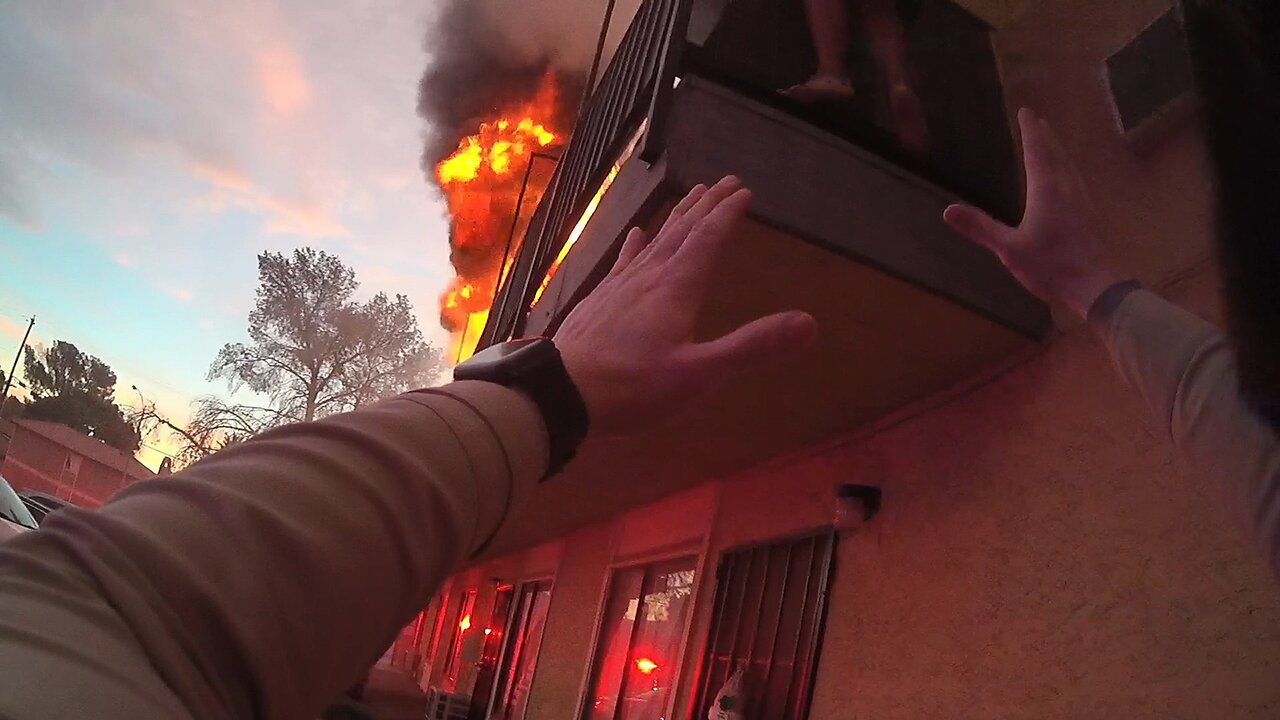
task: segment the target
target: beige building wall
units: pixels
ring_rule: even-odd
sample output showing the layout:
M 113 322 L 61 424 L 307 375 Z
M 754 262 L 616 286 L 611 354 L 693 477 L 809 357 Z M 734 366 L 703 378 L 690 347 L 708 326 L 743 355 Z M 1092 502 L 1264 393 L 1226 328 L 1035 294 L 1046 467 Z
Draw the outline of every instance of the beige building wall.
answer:
M 529 700 L 526 718 L 572 718 L 585 685 L 591 645 L 607 576 L 611 535 L 611 527 L 597 526 L 579 531 L 567 538 L 564 557 L 556 579 Z
M 566 538 L 533 690 L 529 718 L 563 720 L 579 708 L 608 569 L 677 541 L 703 557 L 674 719 L 688 716 L 692 678 L 710 621 L 715 559 L 725 549 L 830 523 L 836 483 L 878 484 L 884 491 L 883 511 L 871 524 L 840 541 L 811 715 L 815 718 L 1258 718 L 1280 714 L 1280 588 L 1242 536 L 1214 490 L 1179 460 L 1161 432 L 1116 377 L 1100 344 L 1082 326 L 1068 329 L 1032 358 L 913 407 L 826 448 L 791 457 Z M 1100 61 L 1165 8 L 1158 0 L 1032 1 L 996 36 L 1011 109 L 1028 103 L 1054 122 L 1091 186 L 1107 232 L 1123 262 L 1158 292 L 1213 320 L 1219 313 L 1207 242 L 1211 205 L 1205 155 L 1193 120 L 1139 149 L 1124 141 L 1117 129 Z

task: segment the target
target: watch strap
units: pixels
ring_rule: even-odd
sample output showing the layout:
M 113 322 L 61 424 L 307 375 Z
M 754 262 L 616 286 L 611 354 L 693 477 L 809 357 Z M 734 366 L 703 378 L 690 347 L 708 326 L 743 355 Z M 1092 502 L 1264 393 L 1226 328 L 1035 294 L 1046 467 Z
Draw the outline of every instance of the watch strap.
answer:
M 564 468 L 575 456 L 578 448 L 586 436 L 589 425 L 589 418 L 586 406 L 576 386 L 570 377 L 556 348 L 554 363 L 547 363 L 536 376 L 531 377 L 529 381 L 512 386 L 532 399 L 542 415 L 548 435 L 549 445 L 549 466 L 544 481 Z
M 455 368 L 454 377 L 458 380 L 475 380 L 493 383 L 518 391 L 531 400 L 538 409 L 547 432 L 549 452 L 549 468 L 544 480 L 562 470 L 575 455 L 578 447 L 586 436 L 589 424 L 589 415 L 585 404 L 565 365 L 558 349 L 551 340 L 544 338 L 527 338 L 487 348 Z

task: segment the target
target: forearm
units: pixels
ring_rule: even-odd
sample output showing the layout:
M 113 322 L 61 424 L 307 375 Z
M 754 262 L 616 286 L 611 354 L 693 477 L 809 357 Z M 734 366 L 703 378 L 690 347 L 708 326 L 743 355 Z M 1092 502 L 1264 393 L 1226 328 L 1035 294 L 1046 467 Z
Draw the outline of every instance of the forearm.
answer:
M 1167 434 L 1172 444 L 1220 487 L 1274 571 L 1280 577 L 1280 442 L 1264 421 L 1250 410 L 1240 396 L 1234 358 L 1224 338 L 1212 325 L 1151 293 L 1137 290 L 1126 297 L 1110 315 L 1091 321 L 1102 336 L 1122 377 L 1143 399 L 1156 426 Z
M 537 411 L 523 396 L 496 386 L 475 383 L 450 385 L 446 395 L 408 395 L 316 423 L 280 429 L 223 452 L 170 479 L 139 484 L 97 513 L 75 513 L 36 533 L 14 552 L 71 565 L 88 580 L 80 591 L 105 598 L 154 667 L 135 668 L 129 673 L 156 672 L 195 717 L 311 718 L 369 665 L 448 574 L 495 531 L 507 508 L 540 477 L 546 468 L 547 442 Z

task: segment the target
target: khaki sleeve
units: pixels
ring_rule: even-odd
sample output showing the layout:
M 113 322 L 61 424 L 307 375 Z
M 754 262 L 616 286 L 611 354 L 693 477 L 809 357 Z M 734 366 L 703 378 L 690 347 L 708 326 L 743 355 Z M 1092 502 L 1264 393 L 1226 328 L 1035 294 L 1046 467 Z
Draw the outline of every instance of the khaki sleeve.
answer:
M 0 548 L 0 718 L 96 717 L 291 718 L 310 720 L 368 668 L 447 576 L 492 536 L 510 506 L 535 485 L 548 465 L 548 440 L 538 412 L 529 399 L 499 386 L 472 382 L 404 396 L 314 423 L 281 428 L 211 457 L 174 477 L 135 485 L 99 511 L 62 511 L 41 528 Z
M 1112 314 L 1096 323 L 1122 377 L 1144 400 L 1158 429 L 1165 433 L 1176 448 L 1220 487 L 1274 572 L 1280 578 L 1280 442 L 1269 426 L 1250 410 L 1240 397 L 1233 354 L 1221 333 L 1209 323 L 1145 290 L 1131 293 Z

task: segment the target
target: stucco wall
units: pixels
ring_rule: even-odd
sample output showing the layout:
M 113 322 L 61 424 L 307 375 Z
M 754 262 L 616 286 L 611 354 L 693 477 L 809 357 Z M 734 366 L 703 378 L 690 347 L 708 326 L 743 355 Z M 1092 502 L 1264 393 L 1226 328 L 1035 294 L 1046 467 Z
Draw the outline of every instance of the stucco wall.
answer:
M 1063 144 L 1088 182 L 1108 233 L 1123 263 L 1147 283 L 1163 282 L 1208 258 L 1206 240 L 1211 218 L 1211 184 L 1204 147 L 1194 119 L 1144 147 L 1136 147 L 1120 133 L 1103 63 L 1106 57 L 1127 43 L 1171 4 L 1166 0 L 1035 0 L 1015 22 L 993 36 L 1010 113 L 1026 104 L 1049 119 L 1060 134 Z
M 537 663 L 526 717 L 530 720 L 537 718 L 573 718 L 585 680 L 597 612 L 604 588 L 610 552 L 611 528 L 605 524 L 580 531 L 566 538 L 564 555 L 556 577 L 542 643 Z
M 1082 331 L 1060 341 L 1053 351 L 965 398 L 873 437 L 781 468 L 799 496 L 811 495 L 836 480 L 854 480 L 884 485 L 885 509 L 872 525 L 841 543 L 825 644 L 815 691 L 813 717 L 1019 717 L 1268 717 L 1280 706 L 1274 667 L 1280 660 L 1280 605 L 1275 584 L 1236 530 L 1217 498 L 1143 421 L 1137 402 L 1116 382 L 1101 349 Z M 1203 277 L 1175 293 L 1197 307 L 1211 294 Z M 766 474 L 748 483 L 759 487 L 780 483 Z

